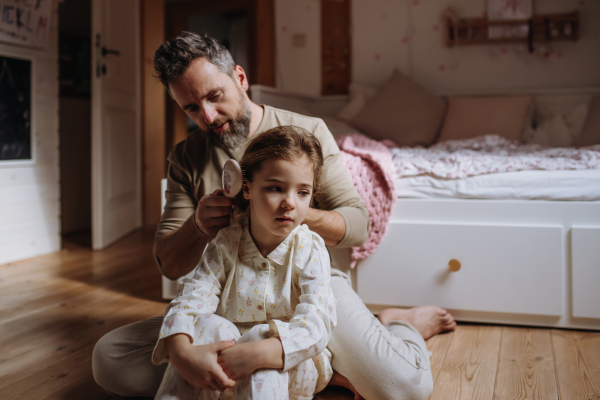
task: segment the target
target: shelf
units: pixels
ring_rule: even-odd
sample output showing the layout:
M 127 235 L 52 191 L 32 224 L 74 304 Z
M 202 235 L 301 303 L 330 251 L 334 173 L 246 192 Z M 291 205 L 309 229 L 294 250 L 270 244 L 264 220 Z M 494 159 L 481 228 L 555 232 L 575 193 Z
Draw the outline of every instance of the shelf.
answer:
M 450 47 L 455 46 L 485 44 L 518 43 L 528 44 L 529 52 L 533 52 L 533 42 L 572 41 L 579 40 L 579 16 L 577 12 L 558 14 L 536 15 L 529 19 L 515 20 L 489 20 L 485 18 L 461 19 L 456 18 L 454 12 L 450 10 L 446 14 L 445 37 L 446 45 Z

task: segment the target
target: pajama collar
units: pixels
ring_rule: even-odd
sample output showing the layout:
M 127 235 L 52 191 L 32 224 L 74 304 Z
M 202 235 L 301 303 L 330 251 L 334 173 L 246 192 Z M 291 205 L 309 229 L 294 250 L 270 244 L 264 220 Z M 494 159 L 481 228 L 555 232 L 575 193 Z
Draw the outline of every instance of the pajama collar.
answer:
M 264 258 L 260 253 L 249 231 L 249 218 L 246 218 L 240 222 L 242 229 L 242 234 L 240 240 L 240 244 L 238 252 L 239 258 L 244 261 L 253 261 L 255 259 L 262 259 Z M 293 237 L 302 225 L 298 225 L 272 252 L 267 255 L 267 258 L 279 265 L 288 265 L 290 256 L 292 252 L 290 251 L 293 246 Z

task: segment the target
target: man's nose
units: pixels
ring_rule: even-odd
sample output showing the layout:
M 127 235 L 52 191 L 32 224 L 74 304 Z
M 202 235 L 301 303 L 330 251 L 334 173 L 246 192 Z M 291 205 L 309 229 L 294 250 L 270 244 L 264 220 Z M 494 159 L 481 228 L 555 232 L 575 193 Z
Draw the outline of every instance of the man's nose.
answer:
M 212 124 L 214 121 L 218 116 L 218 112 L 214 107 L 208 106 L 203 106 L 202 109 L 204 122 L 208 125 Z

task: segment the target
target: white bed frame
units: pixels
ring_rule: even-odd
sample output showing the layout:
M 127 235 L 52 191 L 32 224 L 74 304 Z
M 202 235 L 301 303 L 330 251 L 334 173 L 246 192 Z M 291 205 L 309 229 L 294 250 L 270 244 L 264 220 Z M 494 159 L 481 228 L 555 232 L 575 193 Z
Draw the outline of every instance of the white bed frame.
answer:
M 458 320 L 507 324 L 589 329 L 600 329 L 600 202 L 444 199 L 401 199 L 397 201 L 386 236 L 375 253 L 358 264 L 352 275 L 357 292 L 374 314 L 389 306 L 404 307 L 433 304 L 449 309 Z M 251 89 L 251 97 L 256 103 L 324 117 L 334 115 L 348 100 L 347 96 L 317 97 L 293 94 L 254 84 Z M 600 94 L 599 88 L 590 89 L 531 91 L 535 95 Z M 340 257 L 347 257 L 347 253 L 332 252 L 334 263 L 340 264 Z M 449 269 L 449 264 L 461 268 L 454 272 Z

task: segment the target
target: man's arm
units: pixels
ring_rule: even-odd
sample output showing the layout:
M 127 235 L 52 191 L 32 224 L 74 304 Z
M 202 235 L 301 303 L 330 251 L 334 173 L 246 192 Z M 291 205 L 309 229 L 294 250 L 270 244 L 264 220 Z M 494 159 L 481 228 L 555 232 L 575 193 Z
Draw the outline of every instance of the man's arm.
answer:
M 201 232 L 195 225 L 194 218 L 196 214 L 192 214 L 179 229 L 165 233 L 156 240 L 154 246 L 154 252 L 161 266 L 163 272 L 169 279 L 175 279 L 187 274 L 196 267 L 205 247 L 211 238 Z
M 215 237 L 220 229 L 229 226 L 232 200 L 222 195 L 222 190 L 218 189 L 214 192 L 201 198 L 195 211 L 184 223 L 179 229 L 162 234 L 155 242 L 154 251 L 164 274 L 171 279 L 175 279 L 188 273 L 196 267 L 208 242 Z
M 309 210 L 305 222 L 311 229 L 323 237 L 328 246 L 334 245 L 339 248 L 358 247 L 367 239 L 369 228 L 369 215 L 365 203 L 358 193 L 342 162 L 340 151 L 333 137 L 324 122 L 320 121 L 313 133 L 319 138 L 323 150 L 324 162 L 322 181 L 323 191 L 318 198 L 320 210 Z
M 346 224 L 342 215 L 335 211 L 329 211 L 310 208 L 303 222 L 308 225 L 310 229 L 321 236 L 324 240 L 327 246 L 336 246 L 344 237 L 346 233 Z

